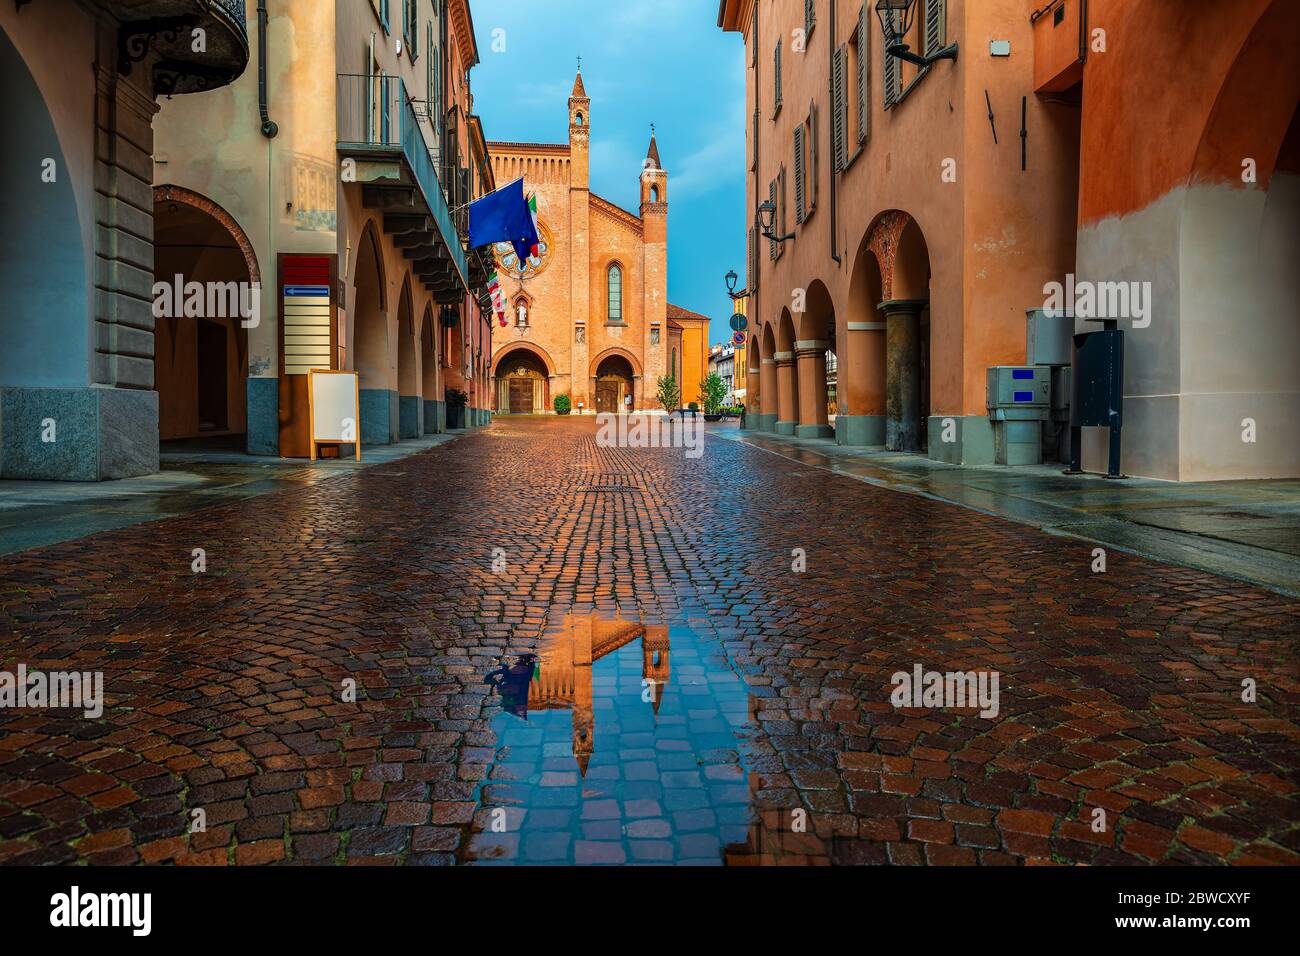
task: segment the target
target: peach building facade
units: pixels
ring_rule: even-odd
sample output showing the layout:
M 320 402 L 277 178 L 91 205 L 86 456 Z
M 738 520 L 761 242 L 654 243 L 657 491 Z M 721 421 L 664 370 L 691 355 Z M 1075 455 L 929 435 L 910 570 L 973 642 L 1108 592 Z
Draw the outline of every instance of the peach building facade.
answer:
M 1125 333 L 1123 466 L 1126 473 L 1177 480 L 1300 475 L 1300 397 L 1294 372 L 1300 357 L 1294 269 L 1300 218 L 1296 203 L 1296 60 L 1279 46 L 1297 35 L 1298 6 L 1281 0 L 1225 0 L 1188 17 L 1178 0 L 915 0 L 909 47 L 922 55 L 956 44 L 955 56 L 919 68 L 887 54 L 874 0 L 720 0 L 718 25 L 744 35 L 748 131 L 745 156 L 751 309 L 747 397 L 751 425 L 778 433 L 919 452 L 950 463 L 985 464 L 994 461 L 994 430 L 986 406 L 986 369 L 1027 362 L 1026 312 L 1049 307 L 1049 283 L 1150 282 L 1148 315 L 1121 317 Z M 1103 471 L 1106 429 L 1084 431 L 1084 468 Z M 753 216 L 765 199 L 776 205 L 775 242 L 761 237 Z M 836 418 L 828 417 L 826 351 L 837 358 Z M 1075 331 L 1098 328 L 1078 315 Z M 1260 427 L 1243 441 L 1248 420 Z
M 688 377 L 704 365 L 707 348 L 707 319 L 669 305 L 667 298 L 667 255 L 668 180 L 653 133 L 639 179 L 640 205 L 637 215 L 590 191 L 589 149 L 592 132 L 591 103 L 579 72 L 568 102 L 568 142 L 564 144 L 493 142 L 488 144 L 495 180 L 502 185 L 522 177 L 526 191 L 537 196 L 540 241 L 537 255 L 521 263 L 506 244 L 497 245 L 495 255 L 507 309 L 507 327 L 495 330 L 492 392 L 498 414 L 551 412 L 556 396 L 569 395 L 574 413 L 609 412 L 654 409 L 658 378 L 670 373 L 675 357 L 686 382 L 699 382 Z

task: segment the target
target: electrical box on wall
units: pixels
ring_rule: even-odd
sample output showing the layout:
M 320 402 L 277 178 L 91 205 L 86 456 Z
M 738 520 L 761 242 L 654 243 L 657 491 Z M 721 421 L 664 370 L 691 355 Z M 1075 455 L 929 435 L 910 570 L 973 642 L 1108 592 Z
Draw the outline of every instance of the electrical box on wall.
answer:
M 990 40 L 990 55 L 996 57 L 1009 57 L 1011 53 L 1011 42 L 1008 40 Z

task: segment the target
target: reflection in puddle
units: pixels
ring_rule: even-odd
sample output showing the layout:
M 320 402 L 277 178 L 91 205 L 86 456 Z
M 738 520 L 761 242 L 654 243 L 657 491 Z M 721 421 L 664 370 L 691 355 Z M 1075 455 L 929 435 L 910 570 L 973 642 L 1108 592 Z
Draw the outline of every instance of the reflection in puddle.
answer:
M 746 774 L 746 745 L 756 735 L 745 683 L 729 668 L 723 649 L 684 626 L 652 626 L 624 620 L 601 620 L 589 615 L 570 615 L 543 638 L 537 655 L 526 655 L 487 676 L 504 706 L 491 725 L 497 736 L 498 758 L 480 794 L 482 810 L 465 852 L 467 862 L 546 864 L 694 863 L 718 865 L 735 853 L 752 854 L 759 827 L 752 805 L 758 774 Z

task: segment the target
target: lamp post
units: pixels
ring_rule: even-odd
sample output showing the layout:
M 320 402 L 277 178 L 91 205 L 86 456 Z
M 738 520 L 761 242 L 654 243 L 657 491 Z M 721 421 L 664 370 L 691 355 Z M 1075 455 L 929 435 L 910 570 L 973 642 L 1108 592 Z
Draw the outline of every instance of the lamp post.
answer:
M 884 37 L 885 54 L 921 67 L 927 67 L 941 59 L 957 60 L 958 45 L 953 43 L 927 55 L 913 53 L 905 39 L 914 25 L 918 0 L 877 0 L 876 9 Z

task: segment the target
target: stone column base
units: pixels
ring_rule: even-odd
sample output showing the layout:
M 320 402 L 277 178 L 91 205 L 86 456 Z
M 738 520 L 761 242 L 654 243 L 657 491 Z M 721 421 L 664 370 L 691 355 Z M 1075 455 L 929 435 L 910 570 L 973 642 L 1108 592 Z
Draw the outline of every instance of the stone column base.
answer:
M 761 413 L 753 417 L 754 425 L 754 429 L 767 432 L 775 432 L 777 420 L 777 413 Z
M 279 378 L 250 378 L 246 384 L 247 404 L 247 424 L 246 449 L 249 454 L 279 456 Z
M 835 438 L 835 428 L 829 424 L 798 424 L 795 429 L 795 437 L 802 438 Z
M 443 403 L 433 400 L 423 400 L 424 415 L 423 420 L 423 434 L 435 434 L 441 432 L 440 422 L 444 421 L 440 407 Z
M 0 478 L 84 481 L 110 480 L 150 474 L 159 471 L 159 432 L 158 393 L 154 391 L 105 387 L 54 388 L 6 387 L 0 390 Z
M 927 418 L 928 458 L 952 464 L 983 465 L 994 463 L 994 438 L 992 424 L 986 415 L 971 416 L 937 415 Z M 945 441 L 945 436 L 950 436 L 953 440 Z
M 885 442 L 885 415 L 850 416 L 838 415 L 835 424 L 836 444 L 850 446 L 883 446 Z
M 362 388 L 359 395 L 360 413 L 360 436 L 363 445 L 368 444 L 386 445 L 392 443 L 398 433 L 399 416 L 397 391 L 387 389 L 370 389 Z
M 776 421 L 773 430 L 777 435 L 793 436 L 798 423 L 793 421 Z
M 399 400 L 399 418 L 398 437 L 402 439 L 414 438 L 419 436 L 422 432 L 420 420 L 421 406 L 422 399 L 418 396 L 400 395 Z

